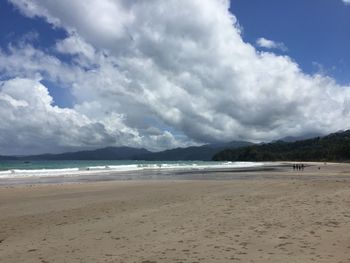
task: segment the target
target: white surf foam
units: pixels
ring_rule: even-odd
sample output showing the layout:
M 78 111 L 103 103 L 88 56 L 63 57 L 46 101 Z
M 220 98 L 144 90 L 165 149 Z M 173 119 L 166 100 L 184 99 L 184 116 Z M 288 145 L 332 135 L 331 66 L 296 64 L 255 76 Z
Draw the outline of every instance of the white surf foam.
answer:
M 89 167 L 77 168 L 53 169 L 38 169 L 34 170 L 30 169 L 26 170 L 22 169 L 16 169 L 4 171 L 0 171 L 0 178 L 15 178 L 38 177 L 70 176 L 75 176 L 93 174 L 107 173 L 114 172 L 127 172 L 149 170 L 198 170 L 221 169 L 247 168 L 252 167 L 259 167 L 264 166 L 264 163 L 242 162 L 233 162 L 207 163 L 180 163 L 150 163 L 140 164 L 118 165 L 93 166 Z

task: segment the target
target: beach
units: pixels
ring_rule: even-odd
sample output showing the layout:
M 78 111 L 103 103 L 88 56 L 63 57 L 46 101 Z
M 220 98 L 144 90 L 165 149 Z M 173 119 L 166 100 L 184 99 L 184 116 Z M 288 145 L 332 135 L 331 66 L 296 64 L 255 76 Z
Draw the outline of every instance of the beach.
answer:
M 0 262 L 43 262 L 141 262 L 145 263 L 166 262 L 341 262 L 350 262 L 350 164 L 335 164 L 311 163 L 302 171 L 295 171 L 289 166 L 281 166 L 277 169 L 258 169 L 232 172 L 228 171 L 210 171 L 204 175 L 181 176 L 179 180 L 173 177 L 164 180 L 114 180 L 65 183 L 2 184 L 0 188 Z

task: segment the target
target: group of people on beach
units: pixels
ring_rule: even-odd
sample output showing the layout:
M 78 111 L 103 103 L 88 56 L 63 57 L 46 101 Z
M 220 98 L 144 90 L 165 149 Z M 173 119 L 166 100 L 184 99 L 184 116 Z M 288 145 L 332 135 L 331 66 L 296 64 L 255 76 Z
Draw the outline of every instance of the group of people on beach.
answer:
M 293 164 L 293 170 L 304 170 L 305 166 L 304 164 Z

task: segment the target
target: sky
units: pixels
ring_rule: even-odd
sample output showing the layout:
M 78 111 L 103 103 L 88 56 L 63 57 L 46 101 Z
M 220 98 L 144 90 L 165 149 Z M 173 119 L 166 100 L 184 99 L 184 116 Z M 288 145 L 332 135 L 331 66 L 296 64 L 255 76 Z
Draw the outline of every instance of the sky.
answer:
M 350 26 L 350 0 L 265 0 L 146 0 L 0 0 L 0 154 L 9 155 L 63 152 L 112 146 L 142 147 L 154 151 L 186 146 L 237 140 L 265 142 L 288 136 L 301 136 L 307 134 L 325 134 L 349 128 L 350 118 Z

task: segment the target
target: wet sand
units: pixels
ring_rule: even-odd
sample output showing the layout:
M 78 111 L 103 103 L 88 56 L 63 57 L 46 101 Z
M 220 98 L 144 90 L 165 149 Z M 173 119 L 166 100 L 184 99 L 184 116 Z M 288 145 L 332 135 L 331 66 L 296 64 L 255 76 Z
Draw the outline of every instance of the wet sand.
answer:
M 145 263 L 158 262 L 340 262 L 350 262 L 350 164 L 314 164 L 301 172 L 285 167 L 270 171 L 213 172 L 197 177 L 203 180 L 172 180 L 115 181 L 66 184 L 51 184 L 4 186 L 0 187 L 0 262 L 141 262 Z

